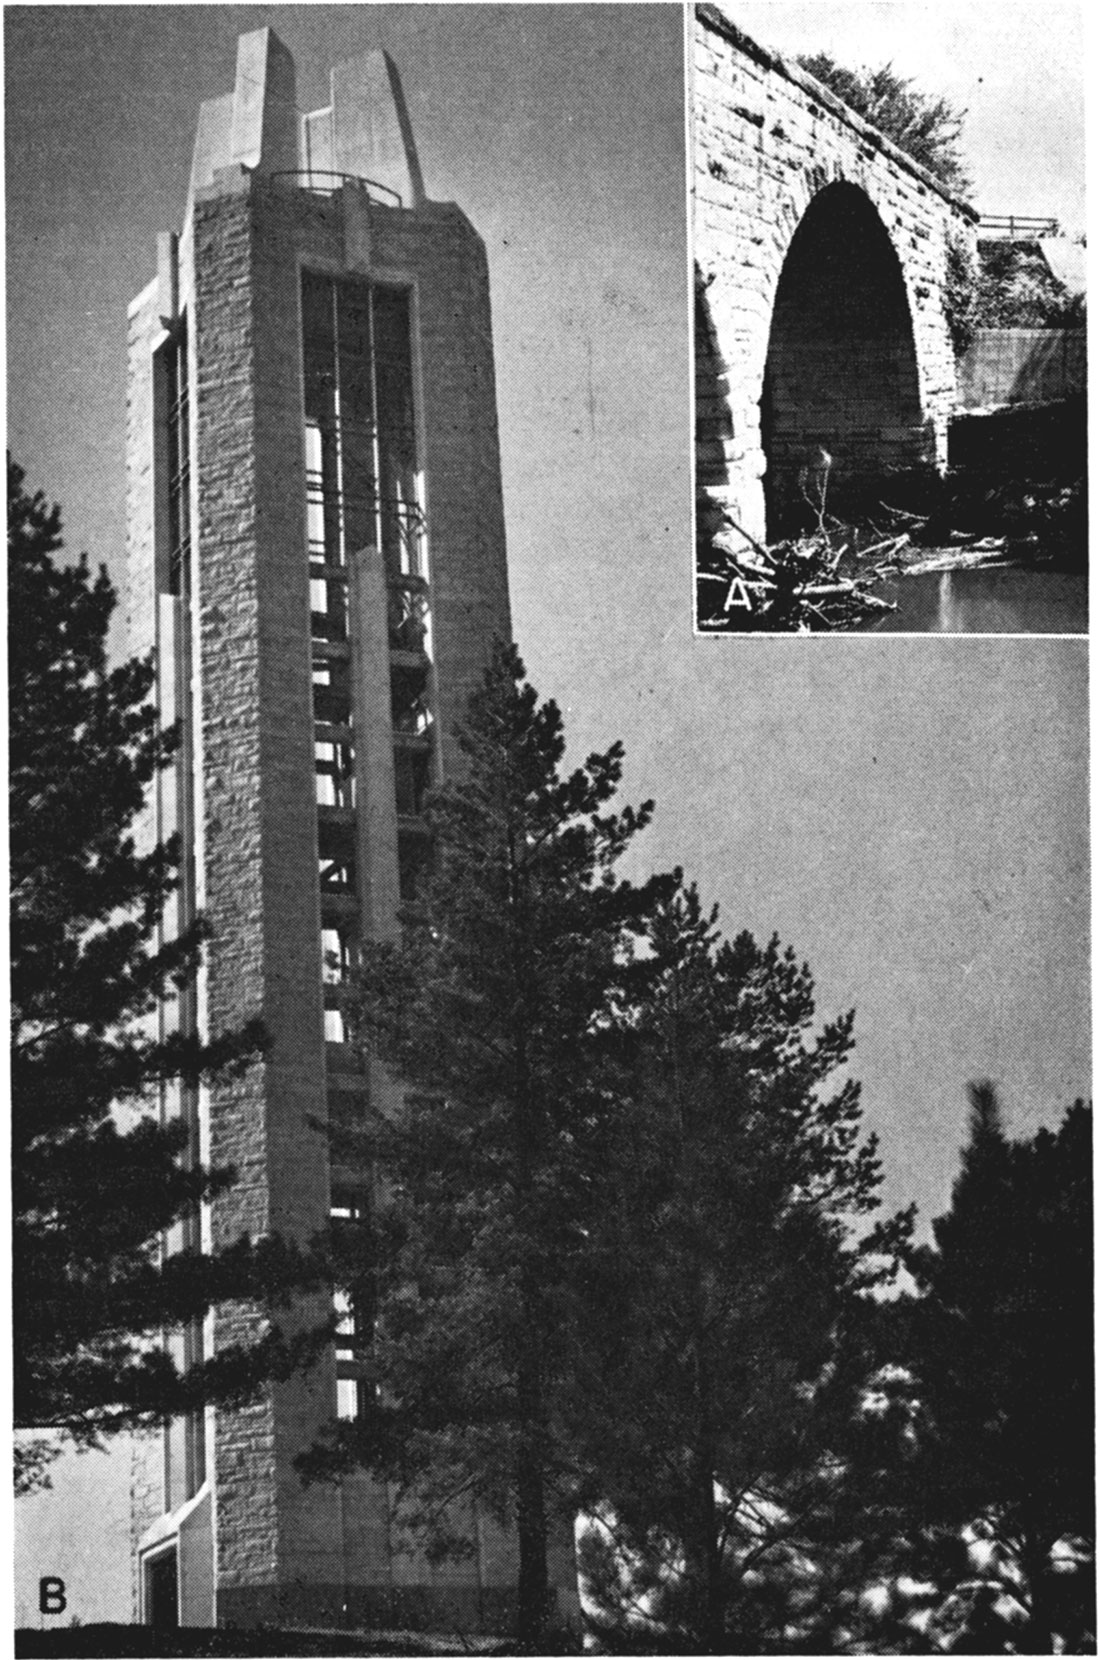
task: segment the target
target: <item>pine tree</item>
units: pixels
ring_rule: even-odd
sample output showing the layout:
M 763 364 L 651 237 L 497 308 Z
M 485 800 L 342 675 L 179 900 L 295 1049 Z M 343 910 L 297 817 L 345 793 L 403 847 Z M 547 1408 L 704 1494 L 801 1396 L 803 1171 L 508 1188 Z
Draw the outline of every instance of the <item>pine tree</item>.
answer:
M 176 736 L 161 730 L 149 698 L 152 664 L 134 659 L 110 670 L 105 645 L 115 595 L 104 570 L 93 580 L 85 558 L 71 566 L 54 562 L 62 545 L 60 511 L 23 488 L 23 471 L 9 460 L 9 629 L 14 1415 L 17 1429 L 54 1431 L 48 1442 L 32 1437 L 17 1450 L 17 1483 L 23 1488 L 42 1482 L 49 1459 L 64 1439 L 85 1447 L 126 1426 L 155 1423 L 210 1399 L 239 1399 L 273 1371 L 286 1371 L 309 1345 L 283 1342 L 275 1328 L 251 1350 L 227 1350 L 184 1376 L 158 1339 L 226 1298 L 280 1300 L 297 1281 L 315 1276 L 305 1256 L 276 1242 L 243 1241 L 216 1256 L 161 1253 L 163 1233 L 232 1180 L 231 1171 L 206 1171 L 189 1157 L 183 1124 L 160 1122 L 155 1110 L 159 1086 L 173 1079 L 193 1082 L 254 1061 L 263 1035 L 256 1024 L 205 1044 L 179 1036 L 160 1042 L 148 1021 L 160 997 L 195 974 L 201 930 L 162 943 L 157 929 L 176 881 L 178 847 L 166 844 L 140 853 L 132 829 L 150 783 L 174 752 Z
M 880 1172 L 874 1140 L 861 1138 L 858 1085 L 850 1078 L 831 1094 L 825 1086 L 852 1050 L 851 1014 L 810 1035 L 815 1006 L 810 972 L 773 938 L 763 948 L 746 932 L 725 943 L 691 887 L 662 905 L 649 931 L 651 981 L 633 1012 L 635 1108 L 621 1121 L 597 1241 L 598 1270 L 590 1280 L 587 1370 L 575 1404 L 593 1481 L 587 1498 L 635 1561 L 635 1590 L 645 1590 L 666 1631 L 692 1652 L 754 1652 L 794 1617 L 797 1551 L 821 1534 L 838 1501 L 839 1457 L 866 1359 L 859 1345 L 845 1343 L 859 1325 L 861 1297 L 882 1281 L 910 1223 L 906 1215 L 857 1242 L 852 1227 L 875 1206 Z
M 1012 1557 L 1026 1589 L 1028 1615 L 1023 1652 L 1051 1652 L 1054 1631 L 1070 1643 L 1082 1641 L 1081 1612 L 1068 1606 L 1082 1579 L 1071 1571 L 1075 1559 L 1091 1551 L 1094 1529 L 1091 1112 L 1078 1100 L 1055 1132 L 1043 1129 L 1028 1141 L 1013 1141 L 1003 1128 L 996 1091 L 989 1082 L 970 1085 L 971 1129 L 949 1211 L 933 1223 L 934 1244 L 913 1251 L 910 1264 L 923 1297 L 913 1314 L 910 1356 L 929 1426 L 905 1491 L 911 1514 L 918 1522 L 951 1530 L 978 1523 L 987 1537 Z
M 890 64 L 874 70 L 865 67 L 853 70 L 838 64 L 828 53 L 799 55 L 798 64 L 921 165 L 955 195 L 966 198 L 973 188 L 958 149 L 965 112 L 956 111 L 945 99 L 931 97 L 915 89 L 913 82 L 898 75 Z
M 435 869 L 399 943 L 368 948 L 352 1018 L 360 1039 L 409 1090 L 396 1122 L 375 1111 L 357 1150 L 375 1162 L 386 1199 L 376 1233 L 375 1334 L 367 1365 L 375 1389 L 358 1422 L 340 1425 L 303 1465 L 316 1478 L 360 1462 L 402 1486 L 406 1520 L 440 1550 L 456 1546 L 449 1523 L 458 1499 L 473 1499 L 516 1530 L 519 1551 L 518 1632 L 521 1648 L 544 1653 L 551 1620 L 547 1541 L 557 1516 L 572 1522 L 578 1477 L 562 1418 L 562 1400 L 576 1369 L 571 1312 L 610 1153 L 618 1040 L 614 1014 L 636 971 L 629 942 L 666 882 L 636 888 L 615 876 L 616 863 L 652 809 L 607 811 L 622 772 L 618 744 L 565 775 L 562 718 L 552 701 L 540 705 L 513 647 L 500 647 L 472 704 L 462 742 L 466 775 L 440 791 L 430 809 Z

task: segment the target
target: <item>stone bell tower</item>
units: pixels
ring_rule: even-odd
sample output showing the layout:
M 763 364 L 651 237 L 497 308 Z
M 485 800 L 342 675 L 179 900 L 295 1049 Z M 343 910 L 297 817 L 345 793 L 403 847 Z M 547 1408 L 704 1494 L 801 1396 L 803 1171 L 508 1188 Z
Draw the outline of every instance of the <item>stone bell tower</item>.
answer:
M 428 200 L 396 70 L 375 51 L 332 70 L 330 106 L 300 117 L 290 53 L 268 28 L 240 38 L 235 91 L 202 106 L 183 230 L 160 238 L 157 277 L 130 306 L 128 439 L 129 613 L 132 651 L 156 650 L 162 711 L 184 734 L 174 769 L 159 780 L 153 834 L 181 834 L 187 858 L 169 929 L 201 910 L 212 930 L 199 983 L 159 1011 L 163 1028 L 219 1032 L 259 1013 L 274 1043 L 245 1076 L 196 1091 L 166 1091 L 161 1111 L 187 1119 L 197 1157 L 237 1168 L 236 1184 L 168 1243 L 195 1247 L 268 1230 L 304 1239 L 331 1220 L 351 1227 L 370 1213 L 370 1177 L 335 1163 L 319 1121 L 353 1121 L 372 1087 L 345 1041 L 341 979 L 359 938 L 386 935 L 401 899 L 414 896 L 425 849 L 423 794 L 454 762 L 454 730 L 496 638 L 510 634 L 487 264 L 483 244 L 457 205 Z M 474 1516 L 471 1559 L 440 1569 L 395 1548 L 391 1495 L 364 1472 L 333 1486 L 302 1487 L 292 1461 L 328 1419 L 357 1413 L 365 1322 L 345 1308 L 337 1341 L 318 1365 L 240 1410 L 208 1410 L 146 1443 L 133 1484 L 137 1618 L 171 1624 L 447 1624 L 467 1630 L 506 1624 L 515 1574 L 510 1541 Z M 185 1362 L 249 1332 L 249 1312 L 229 1309 L 174 1340 Z

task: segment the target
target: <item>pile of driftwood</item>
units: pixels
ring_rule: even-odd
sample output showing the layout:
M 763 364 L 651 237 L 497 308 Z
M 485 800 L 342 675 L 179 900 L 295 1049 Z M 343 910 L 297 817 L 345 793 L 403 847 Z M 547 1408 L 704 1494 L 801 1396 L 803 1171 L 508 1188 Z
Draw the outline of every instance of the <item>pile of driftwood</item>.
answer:
M 880 501 L 860 524 L 842 524 L 825 513 L 826 468 L 821 467 L 815 494 L 804 485 L 803 493 L 818 522 L 814 531 L 764 547 L 724 512 L 718 531 L 702 539 L 698 555 L 698 625 L 703 632 L 811 633 L 854 628 L 898 607 L 872 591 L 883 579 L 999 565 L 1011 561 L 1038 539 L 1035 534 L 1019 539 L 954 526 L 954 497 L 944 496 L 922 515 Z M 1079 503 L 1071 489 L 1058 501 L 1067 516 Z M 1037 511 L 1046 505 L 1025 496 L 1022 504 Z M 1052 529 L 1046 539 L 1056 543 Z
M 699 566 L 700 599 L 699 620 L 702 629 L 726 632 L 781 632 L 812 633 L 852 627 L 873 615 L 897 608 L 869 591 L 878 578 L 897 571 L 901 552 L 911 540 L 906 531 L 859 550 L 859 575 L 841 574 L 842 562 L 853 548 L 841 526 L 764 547 L 733 523 L 714 537 Z

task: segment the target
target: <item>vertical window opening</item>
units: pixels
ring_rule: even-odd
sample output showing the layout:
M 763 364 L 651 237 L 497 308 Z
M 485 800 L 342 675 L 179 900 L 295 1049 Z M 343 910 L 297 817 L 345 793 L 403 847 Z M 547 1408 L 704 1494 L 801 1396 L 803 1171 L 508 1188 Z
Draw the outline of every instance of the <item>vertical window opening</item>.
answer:
M 342 1281 L 333 1291 L 333 1309 L 336 1320 L 334 1340 L 337 1371 L 337 1416 L 344 1419 L 358 1419 L 369 1400 L 371 1386 L 362 1378 L 363 1360 L 373 1337 L 376 1314 L 377 1293 L 370 1251 L 370 1202 L 364 1190 L 337 1189 L 333 1192 L 330 1212 L 334 1245 L 342 1270 Z
M 327 923 L 322 929 L 322 948 L 323 980 L 326 985 L 340 986 L 345 983 L 351 971 L 353 956 L 353 948 L 350 936 L 346 931 Z
M 316 801 L 318 805 L 339 808 L 353 808 L 355 804 L 354 756 L 351 745 L 319 739 L 314 744 L 315 758 Z
M 190 508 L 189 392 L 186 332 L 182 329 L 166 348 L 164 361 L 166 404 L 168 553 L 167 592 L 176 595 L 183 593 L 187 584 L 191 537 Z
M 352 722 L 350 668 L 349 661 L 318 656 L 314 658 L 312 673 L 315 720 L 320 723 L 350 729 Z
M 183 848 L 180 881 L 162 920 L 162 939 L 171 941 L 187 928 L 194 916 L 195 890 L 192 788 L 193 744 L 190 701 L 191 485 L 190 400 L 187 328 L 182 320 L 155 353 L 157 587 L 166 602 L 158 605 L 158 633 L 161 638 L 162 705 L 182 727 L 182 740 L 171 765 L 157 781 L 158 831 L 179 835 Z M 164 1429 L 165 1508 L 171 1509 L 197 1492 L 206 1474 L 206 1428 L 204 1412 L 196 1410 L 171 1421 Z M 180 1157 L 186 1168 L 198 1162 L 199 1104 L 197 1089 L 190 1083 L 162 1087 L 160 1106 L 163 1122 L 182 1120 L 190 1137 Z M 161 1033 L 191 1035 L 197 1027 L 196 990 L 192 980 L 160 1002 Z M 203 1321 L 194 1319 L 166 1337 L 167 1348 L 183 1373 L 201 1364 L 206 1356 Z M 162 1247 L 167 1253 L 202 1250 L 201 1214 L 197 1206 L 163 1236 Z M 154 1559 L 165 1607 L 174 1607 L 174 1591 L 164 1589 L 175 1570 L 173 1553 Z
M 427 664 L 422 663 L 414 665 L 396 664 L 391 666 L 391 713 L 394 732 L 401 735 L 426 736 L 432 723 L 432 719 L 428 696 L 428 681 Z
M 409 295 L 397 290 L 375 289 L 373 307 L 376 408 L 380 510 L 380 539 L 389 572 L 394 575 L 419 577 L 424 575 L 420 542 L 421 527 L 417 496 L 416 440 L 413 398 Z
M 408 748 L 400 745 L 395 747 L 394 755 L 395 788 L 398 816 L 413 817 L 421 814 L 430 785 L 430 755 L 426 748 Z
M 410 302 L 408 292 L 358 279 L 336 279 L 307 271 L 303 276 L 303 343 L 306 429 L 307 531 L 311 564 L 343 569 L 352 553 L 367 546 L 380 549 L 390 581 L 425 577 L 425 566 L 416 441 Z

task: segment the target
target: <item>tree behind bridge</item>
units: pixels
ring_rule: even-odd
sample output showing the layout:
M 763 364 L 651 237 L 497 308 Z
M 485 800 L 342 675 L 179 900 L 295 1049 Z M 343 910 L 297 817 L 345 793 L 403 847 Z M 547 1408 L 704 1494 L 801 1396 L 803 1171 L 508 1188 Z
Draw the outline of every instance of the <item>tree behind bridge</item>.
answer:
M 211 1041 L 151 1035 L 150 1020 L 160 999 L 194 975 L 199 960 L 200 930 L 164 941 L 158 931 L 177 878 L 179 850 L 174 843 L 139 853 L 132 830 L 151 782 L 172 757 L 177 736 L 161 730 L 149 697 L 154 669 L 138 659 L 109 670 L 105 643 L 115 597 L 105 571 L 93 580 L 86 561 L 60 566 L 61 513 L 24 489 L 22 470 L 9 460 L 8 476 L 14 1410 L 16 1429 L 52 1433 L 22 1438 L 17 1451 L 17 1486 L 37 1486 L 61 1443 L 91 1446 L 123 1428 L 154 1424 L 208 1400 L 237 1401 L 269 1374 L 285 1372 L 308 1346 L 283 1342 L 274 1328 L 254 1348 L 230 1348 L 184 1376 L 159 1341 L 163 1330 L 185 1326 L 223 1299 L 278 1301 L 300 1280 L 315 1277 L 304 1256 L 273 1241 L 240 1243 L 215 1255 L 161 1253 L 163 1233 L 229 1184 L 232 1172 L 205 1170 L 187 1156 L 185 1126 L 161 1122 L 155 1110 L 159 1089 L 172 1080 L 197 1083 L 257 1059 L 262 1034 L 256 1025 Z
M 954 109 L 944 98 L 934 98 L 916 89 L 913 82 L 898 75 L 890 64 L 873 70 L 865 67 L 853 70 L 840 65 L 826 52 L 798 56 L 798 64 L 921 165 L 953 194 L 966 199 L 973 189 L 958 147 L 965 113 Z

